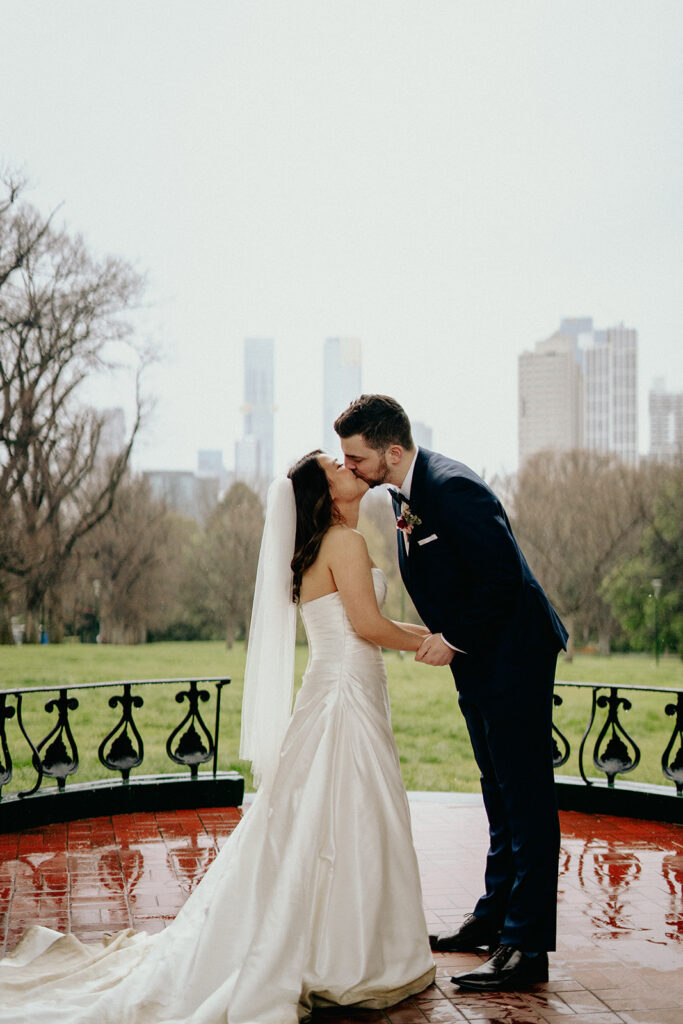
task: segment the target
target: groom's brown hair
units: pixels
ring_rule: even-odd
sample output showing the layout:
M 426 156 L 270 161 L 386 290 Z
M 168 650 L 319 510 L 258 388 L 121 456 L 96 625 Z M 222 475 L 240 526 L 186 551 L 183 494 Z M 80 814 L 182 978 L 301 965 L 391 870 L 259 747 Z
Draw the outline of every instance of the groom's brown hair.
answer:
M 399 403 L 391 397 L 379 394 L 363 394 L 351 403 L 347 409 L 339 415 L 334 424 L 334 429 L 341 438 L 347 438 L 357 434 L 362 436 L 368 446 L 379 451 L 386 450 L 391 444 L 397 444 L 408 450 L 414 448 L 410 422 L 405 412 Z

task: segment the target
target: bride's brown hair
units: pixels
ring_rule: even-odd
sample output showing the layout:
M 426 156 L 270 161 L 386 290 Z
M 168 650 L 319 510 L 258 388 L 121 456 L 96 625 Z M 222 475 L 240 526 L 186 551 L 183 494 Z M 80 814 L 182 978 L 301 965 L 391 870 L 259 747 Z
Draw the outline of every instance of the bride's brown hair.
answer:
M 324 537 L 334 520 L 333 504 L 326 475 L 317 459 L 323 452 L 317 449 L 304 456 L 291 467 L 287 475 L 292 480 L 296 509 L 296 524 L 295 549 L 291 564 L 294 577 L 293 584 L 293 600 L 298 603 L 300 599 L 300 591 L 303 574 L 316 560 Z

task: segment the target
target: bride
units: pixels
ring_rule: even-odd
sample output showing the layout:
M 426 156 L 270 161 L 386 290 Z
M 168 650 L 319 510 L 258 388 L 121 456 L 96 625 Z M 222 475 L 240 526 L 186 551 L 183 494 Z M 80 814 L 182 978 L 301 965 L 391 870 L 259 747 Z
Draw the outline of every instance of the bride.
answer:
M 172 924 L 158 935 L 121 931 L 104 944 L 84 945 L 72 936 L 39 927 L 30 928 L 14 952 L 0 962 L 0 1023 L 27 1024 L 43 1019 L 62 1024 L 294 1024 L 318 1006 L 386 1007 L 426 988 L 434 978 L 406 796 L 391 728 L 386 676 L 380 647 L 416 651 L 426 634 L 424 627 L 392 622 L 380 613 L 387 581 L 372 564 L 363 538 L 356 530 L 360 500 L 369 485 L 318 450 L 304 457 L 269 488 L 245 678 L 240 756 L 251 760 L 258 789 L 254 802 Z M 309 663 L 291 713 L 297 603 L 309 641 Z

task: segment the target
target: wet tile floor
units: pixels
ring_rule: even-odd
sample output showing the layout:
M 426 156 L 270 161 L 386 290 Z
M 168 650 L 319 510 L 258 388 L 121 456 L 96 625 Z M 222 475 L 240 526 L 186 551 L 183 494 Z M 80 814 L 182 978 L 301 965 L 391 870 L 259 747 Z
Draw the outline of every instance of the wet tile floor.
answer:
M 384 1012 L 324 1013 L 335 1024 L 351 1021 L 415 1024 L 471 1021 L 475 1024 L 556 1022 L 564 1024 L 683 1024 L 683 826 L 563 811 L 557 952 L 551 955 L 550 981 L 519 993 L 477 994 L 461 992 L 449 982 L 452 974 L 475 965 L 481 958 L 465 954 L 436 954 L 437 981 L 428 991 Z M 26 925 L 37 922 L 60 930 L 71 930 L 85 941 L 99 939 L 105 933 L 128 927 L 156 932 L 170 922 L 240 818 L 240 810 L 215 808 L 92 819 L 0 836 L 0 953 L 11 950 Z M 471 910 L 480 891 L 487 839 L 485 814 L 479 801 L 465 796 L 411 797 L 414 835 L 421 869 L 426 912 L 430 931 L 454 926 Z

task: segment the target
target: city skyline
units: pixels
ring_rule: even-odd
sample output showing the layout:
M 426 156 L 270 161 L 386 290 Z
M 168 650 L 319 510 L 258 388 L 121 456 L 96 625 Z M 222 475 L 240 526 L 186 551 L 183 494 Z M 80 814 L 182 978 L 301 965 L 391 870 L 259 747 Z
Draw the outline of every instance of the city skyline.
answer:
M 4 2 L 0 164 L 24 168 L 30 184 L 25 196 L 99 255 L 113 253 L 132 263 L 148 280 L 142 307 L 130 315 L 140 342 L 158 345 L 162 358 L 146 373 L 145 392 L 156 401 L 134 450 L 134 467 L 192 468 L 199 449 L 221 448 L 228 459 L 242 431 L 243 338 L 274 338 L 275 472 L 319 442 L 323 410 L 323 341 L 329 337 L 358 338 L 363 345 L 363 389 L 394 394 L 413 420 L 430 423 L 434 446 L 489 476 L 517 468 L 517 357 L 563 318 L 589 311 L 597 324 L 635 324 L 639 334 L 640 453 L 648 452 L 648 388 L 663 375 L 671 392 L 683 391 L 682 217 L 678 168 L 683 165 L 682 5 L 669 0 L 650 6 L 638 0 L 513 0 L 509 3 L 415 0 L 293 0 L 285 6 L 272 0 L 168 0 L 15 4 Z M 121 404 L 131 420 L 131 380 L 91 380 L 85 400 L 101 407 Z
M 665 377 L 654 378 L 647 392 L 647 446 L 637 438 L 641 432 L 635 395 L 641 385 L 636 371 L 638 331 L 621 325 L 596 330 L 590 317 L 561 318 L 559 330 L 518 355 L 518 444 L 521 464 L 527 456 L 543 449 L 566 450 L 576 448 L 615 453 L 632 463 L 645 456 L 669 458 L 683 436 L 683 392 L 668 391 Z M 276 339 L 244 338 L 245 368 L 241 407 L 242 434 L 226 447 L 235 457 L 228 459 L 224 448 L 196 449 L 192 467 L 147 466 L 143 473 L 170 472 L 219 477 L 223 482 L 269 480 L 274 476 L 272 452 L 277 440 L 277 407 L 274 403 Z M 321 383 L 328 409 L 341 410 L 362 391 L 361 343 L 359 339 L 326 338 L 323 342 L 324 356 L 321 373 Z M 611 338 L 626 336 L 633 361 L 628 391 L 614 403 L 608 401 L 604 378 L 609 374 L 608 352 Z M 610 442 L 610 419 L 615 405 L 622 410 L 626 403 L 632 417 L 629 452 Z M 104 449 L 110 454 L 113 434 L 122 441 L 125 434 L 125 418 L 121 407 L 103 408 L 106 429 L 103 434 Z M 333 427 L 334 412 L 328 425 L 324 415 L 318 438 L 311 441 L 311 447 L 321 447 L 335 455 L 339 446 Z M 412 419 L 414 442 L 429 449 L 434 446 L 432 426 L 420 420 Z M 525 422 L 526 391 L 533 389 L 537 403 L 536 414 Z M 259 432 L 265 456 L 259 454 Z
M 534 453 L 545 450 L 564 451 L 582 449 L 615 455 L 633 466 L 639 461 L 638 382 L 638 335 L 636 330 L 621 324 L 600 329 L 595 328 L 592 317 L 562 318 L 558 330 L 545 340 L 536 343 L 534 350 L 521 352 L 518 362 L 519 387 L 518 427 L 520 465 Z
M 591 317 L 562 318 L 558 330 L 518 356 L 518 424 L 520 463 L 536 451 L 582 449 L 615 454 L 631 464 L 638 463 L 637 358 L 637 331 L 622 324 L 606 328 L 595 328 Z M 276 339 L 244 338 L 245 359 L 242 437 L 234 443 L 234 466 L 226 465 L 222 448 L 196 451 L 197 477 L 216 477 L 220 494 L 236 479 L 261 484 L 273 478 L 272 462 L 262 463 L 272 470 L 261 474 L 260 446 L 271 452 L 277 435 L 273 398 Z M 323 343 L 322 387 L 331 422 L 324 416 L 321 427 L 322 442 L 311 442 L 333 453 L 338 447 L 332 424 L 338 408 L 340 412 L 352 398 L 361 393 L 362 379 L 361 340 L 329 337 Z M 648 392 L 650 438 L 648 450 L 640 455 L 668 459 L 683 445 L 683 393 L 667 392 L 665 378 L 657 378 Z M 433 448 L 433 428 L 422 421 L 412 420 L 414 443 L 427 448 Z M 115 420 L 122 437 L 121 409 L 108 409 L 106 419 Z M 168 471 L 169 479 L 182 472 L 192 475 L 192 470 Z M 526 413 L 530 398 L 535 404 L 533 416 Z M 150 472 L 163 473 L 159 466 Z

